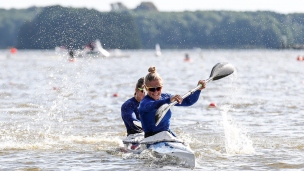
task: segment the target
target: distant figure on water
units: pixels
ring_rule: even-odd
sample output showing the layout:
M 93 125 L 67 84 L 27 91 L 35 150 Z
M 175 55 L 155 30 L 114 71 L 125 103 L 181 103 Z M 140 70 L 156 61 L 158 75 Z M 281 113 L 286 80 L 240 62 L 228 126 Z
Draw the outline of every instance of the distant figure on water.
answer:
M 73 50 L 71 48 L 69 51 L 69 60 L 70 62 L 74 62 L 75 60 L 75 54 Z
M 94 42 L 91 42 L 87 44 L 86 47 L 91 51 L 93 51 L 94 50 L 96 45 L 95 44 Z
M 70 50 L 69 53 L 70 58 L 74 58 L 74 51 L 72 50 Z
M 191 60 L 188 53 L 186 53 L 185 56 L 184 61 L 187 62 L 191 62 Z

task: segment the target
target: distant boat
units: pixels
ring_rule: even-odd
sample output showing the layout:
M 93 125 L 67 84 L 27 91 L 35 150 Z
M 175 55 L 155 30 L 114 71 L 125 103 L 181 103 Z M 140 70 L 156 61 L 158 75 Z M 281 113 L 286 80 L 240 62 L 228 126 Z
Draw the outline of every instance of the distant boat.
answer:
M 155 55 L 157 56 L 161 56 L 162 55 L 161 51 L 160 46 L 161 45 L 157 44 L 155 46 Z
M 121 50 L 119 49 L 113 49 L 108 51 L 102 47 L 101 41 L 97 39 L 97 40 L 94 41 L 89 43 L 82 48 L 84 49 L 74 49 L 73 51 L 69 50 L 70 51 L 65 50 L 65 54 L 66 52 L 71 58 L 71 51 L 73 56 L 73 57 L 77 58 L 88 57 L 96 58 L 103 57 L 107 58 L 110 57 L 129 57 L 129 55 L 123 54 Z M 58 51 L 59 51 L 59 47 L 56 47 L 55 50 Z
M 102 46 L 99 40 L 96 40 L 95 42 L 96 48 L 95 48 L 97 52 L 98 52 L 104 56 L 105 57 L 109 57 L 110 55 L 110 53 L 102 47 Z
M 102 57 L 109 57 L 110 55 L 110 53 L 102 47 L 102 46 L 99 40 L 98 39 L 93 42 L 91 42 L 87 45 L 86 46 L 84 50 L 85 54 L 83 55 L 94 55 Z

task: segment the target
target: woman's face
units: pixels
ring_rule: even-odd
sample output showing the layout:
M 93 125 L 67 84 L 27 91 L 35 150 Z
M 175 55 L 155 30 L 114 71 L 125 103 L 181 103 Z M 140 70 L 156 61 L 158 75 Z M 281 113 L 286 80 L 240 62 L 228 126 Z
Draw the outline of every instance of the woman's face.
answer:
M 161 84 L 160 80 L 152 80 L 154 81 L 147 82 L 146 85 L 147 94 L 152 98 L 155 100 L 159 100 L 161 95 L 162 89 L 162 82 Z
M 136 91 L 137 100 L 141 101 L 144 97 L 146 93 L 145 90 L 144 86 L 140 87 L 142 88 L 137 88 Z

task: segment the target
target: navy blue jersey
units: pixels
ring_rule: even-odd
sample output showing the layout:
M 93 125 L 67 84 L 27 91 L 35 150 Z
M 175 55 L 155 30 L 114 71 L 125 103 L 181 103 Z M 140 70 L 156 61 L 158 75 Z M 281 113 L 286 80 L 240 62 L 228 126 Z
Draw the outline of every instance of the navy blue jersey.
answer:
M 127 134 L 133 134 L 142 132 L 142 129 L 134 125 L 133 121 L 137 121 L 140 122 L 140 118 L 138 109 L 139 103 L 135 98 L 136 97 L 132 97 L 122 104 L 121 109 L 121 116 L 124 122 L 125 126 L 127 130 Z
M 159 100 L 155 100 L 149 96 L 147 95 L 141 100 L 139 108 L 140 116 L 143 129 L 145 133 L 157 133 L 163 131 L 170 131 L 170 126 L 171 110 L 168 110 L 168 111 L 158 126 L 155 126 L 156 121 L 155 120 L 155 115 L 158 108 L 164 104 L 169 104 L 170 102 L 171 104 L 170 99 L 172 95 L 167 93 L 162 93 L 160 98 Z M 183 100 L 181 104 L 177 104 L 174 106 L 190 106 L 197 102 L 198 99 L 200 94 L 201 90 L 198 90 L 184 99 Z

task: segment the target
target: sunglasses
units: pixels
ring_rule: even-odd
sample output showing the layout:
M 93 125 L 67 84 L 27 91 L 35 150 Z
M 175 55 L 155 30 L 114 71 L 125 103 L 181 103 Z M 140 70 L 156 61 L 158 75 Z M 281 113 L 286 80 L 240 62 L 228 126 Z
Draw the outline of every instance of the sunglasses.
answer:
M 157 91 L 161 91 L 162 90 L 162 86 L 158 87 L 150 87 L 146 86 L 146 89 L 149 91 L 153 92 Z
M 142 88 L 136 88 L 139 90 L 143 93 L 144 93 L 144 89 Z

